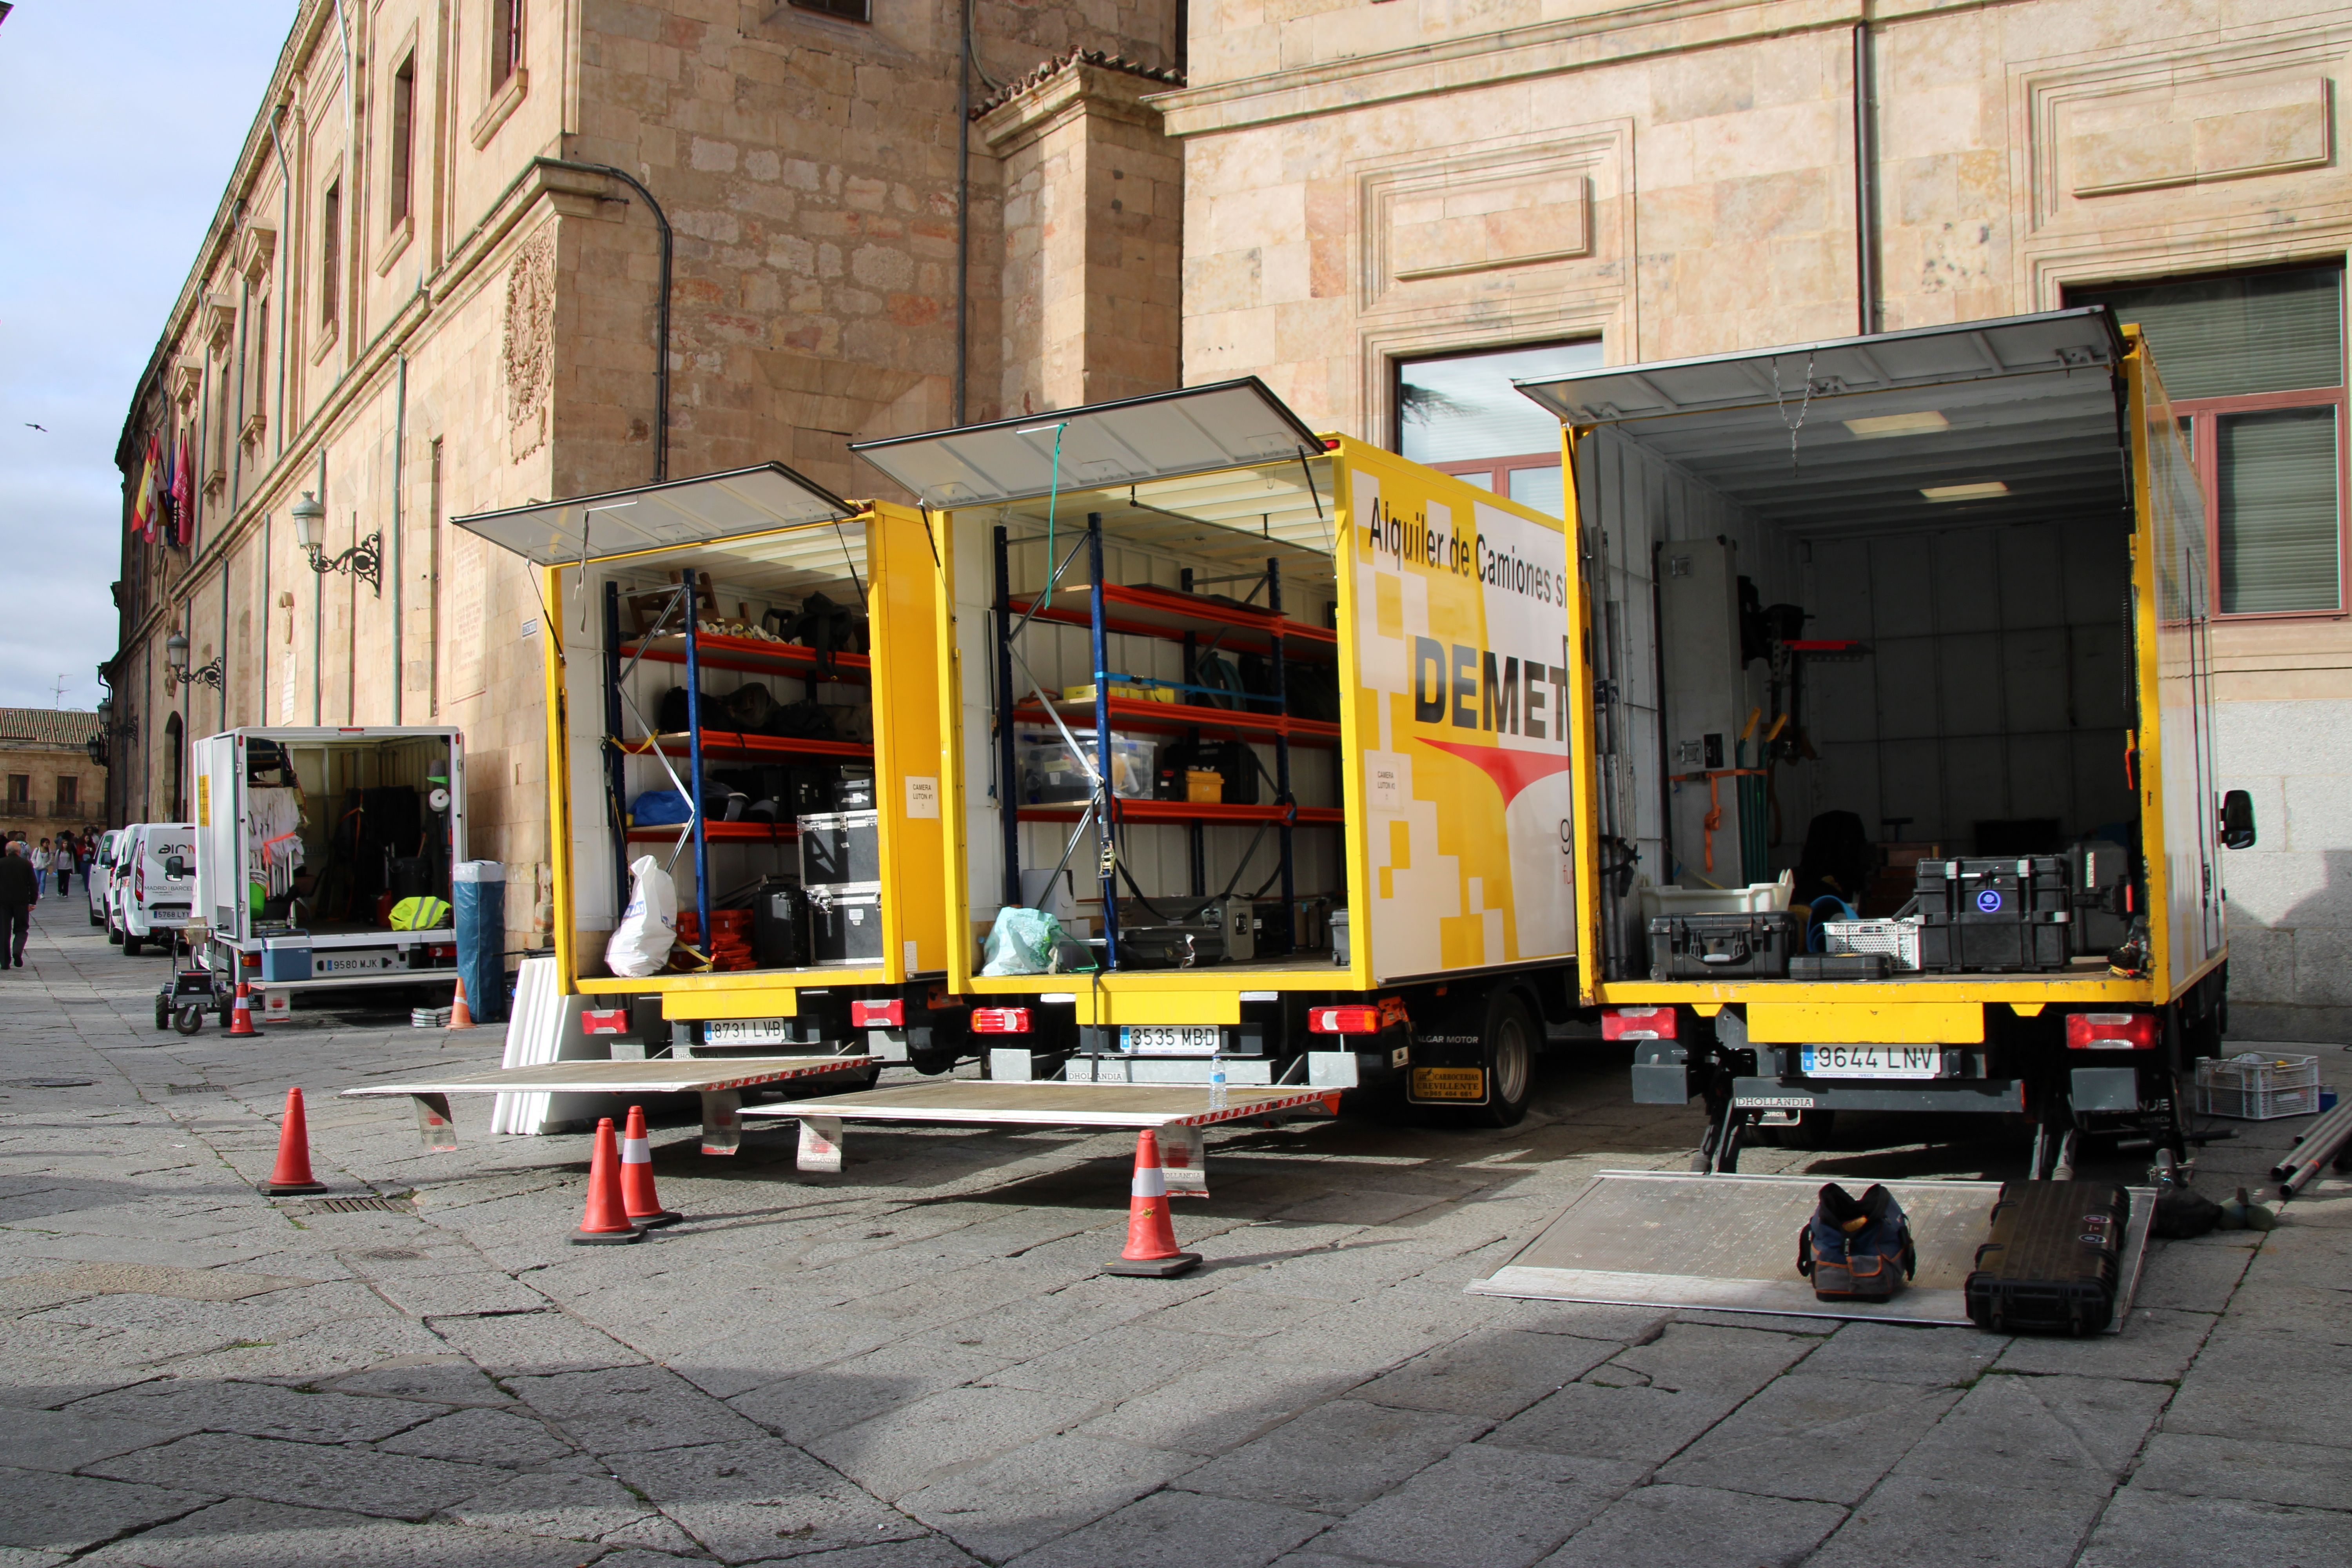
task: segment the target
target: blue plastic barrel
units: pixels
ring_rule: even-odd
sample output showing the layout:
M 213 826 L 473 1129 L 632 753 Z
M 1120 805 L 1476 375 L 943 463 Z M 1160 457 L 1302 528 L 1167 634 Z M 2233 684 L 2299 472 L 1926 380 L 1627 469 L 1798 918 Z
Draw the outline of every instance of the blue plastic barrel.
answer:
M 492 860 L 458 862 L 452 874 L 458 966 L 471 1014 L 478 1025 L 505 1022 L 509 998 L 503 966 L 506 931 L 504 910 L 505 872 L 502 863 Z

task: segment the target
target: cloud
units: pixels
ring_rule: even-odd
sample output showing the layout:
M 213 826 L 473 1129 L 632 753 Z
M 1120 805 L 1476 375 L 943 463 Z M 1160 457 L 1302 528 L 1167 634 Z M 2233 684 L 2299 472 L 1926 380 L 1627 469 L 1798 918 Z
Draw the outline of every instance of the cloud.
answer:
M 197 5 L 148 0 L 25 0 L 0 29 L 0 706 L 52 706 L 58 676 L 67 677 L 66 706 L 89 708 L 100 693 L 93 668 L 114 652 L 119 625 L 108 587 L 120 573 L 121 479 L 112 458 L 129 402 L 215 212 L 296 12 L 295 0 L 249 0 Z

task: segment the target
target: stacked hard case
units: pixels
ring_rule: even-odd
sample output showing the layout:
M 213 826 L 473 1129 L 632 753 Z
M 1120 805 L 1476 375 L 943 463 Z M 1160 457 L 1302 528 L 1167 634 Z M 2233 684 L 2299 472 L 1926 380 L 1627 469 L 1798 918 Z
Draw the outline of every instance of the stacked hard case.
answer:
M 1990 1237 L 1978 1248 L 1974 1268 L 1963 1284 L 1967 1310 L 1977 1327 L 2001 1332 L 2049 1332 L 2082 1336 L 2104 1331 L 2112 1320 L 2120 1283 L 2131 1200 L 2126 1189 L 2113 1183 L 2028 1181 L 2004 1184 L 1990 1215 Z
M 1920 966 L 1924 973 L 2043 972 L 2063 969 L 2068 962 L 2072 917 L 2067 858 L 2058 856 L 1920 861 L 1916 868 L 1916 889 L 1921 918 Z

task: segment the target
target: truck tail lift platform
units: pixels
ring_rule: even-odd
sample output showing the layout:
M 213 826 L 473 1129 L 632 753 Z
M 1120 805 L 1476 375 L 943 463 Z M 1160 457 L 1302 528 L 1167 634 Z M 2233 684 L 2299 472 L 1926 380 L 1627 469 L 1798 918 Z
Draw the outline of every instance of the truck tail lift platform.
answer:
M 1206 1195 L 1203 1127 L 1249 1119 L 1338 1113 L 1338 1091 L 1298 1089 L 1229 1090 L 1218 1107 L 1201 1089 L 1188 1086 L 1110 1086 L 1085 1084 L 958 1082 L 900 1085 L 802 1102 L 771 1103 L 745 1110 L 747 1119 L 798 1118 L 800 1125 L 798 1167 L 803 1171 L 836 1173 L 842 1168 L 842 1125 L 845 1121 L 1149 1129 L 1160 1132 L 1163 1166 L 1171 1194 Z
M 572 1060 L 412 1083 L 372 1085 L 342 1090 L 341 1098 L 409 1096 L 415 1102 L 420 1133 L 429 1151 L 454 1151 L 457 1141 L 448 1101 L 452 1094 L 595 1094 L 635 1095 L 699 1094 L 703 1107 L 702 1153 L 732 1156 L 740 1146 L 743 1091 L 751 1089 L 872 1068 L 871 1058 L 840 1055 L 777 1058 L 687 1058 L 636 1061 Z
M 1822 1300 L 1793 1268 L 1797 1237 L 1817 1205 L 1821 1182 L 1810 1176 L 1706 1176 L 1652 1171 L 1603 1171 L 1529 1244 L 1493 1275 L 1465 1287 L 1470 1293 L 1537 1300 L 1970 1326 L 1962 1289 L 2002 1183 L 1965 1181 L 1895 1181 L 1885 1184 L 1906 1215 L 1917 1251 L 1917 1275 L 1885 1301 Z M 2106 1332 L 2121 1332 L 2143 1260 L 2157 1193 L 2133 1187 L 2114 1313 Z
M 1575 893 L 1582 1001 L 1601 1010 L 1603 1037 L 1633 1047 L 1634 1099 L 1675 1105 L 1703 1097 L 1710 1121 L 1699 1170 L 1733 1171 L 1742 1142 L 1766 1136 L 1817 1148 L 1838 1112 L 1978 1111 L 2028 1117 L 2038 1126 L 2033 1175 L 2063 1174 L 2083 1135 L 2184 1152 L 2183 1083 L 2196 1058 L 2221 1054 L 2227 981 L 2222 850 L 2255 842 L 2251 799 L 2217 784 L 2210 626 L 2217 608 L 2204 491 L 2145 340 L 2098 306 L 1700 359 L 1589 371 L 1520 387 L 1564 422 L 1575 633 L 1573 772 Z

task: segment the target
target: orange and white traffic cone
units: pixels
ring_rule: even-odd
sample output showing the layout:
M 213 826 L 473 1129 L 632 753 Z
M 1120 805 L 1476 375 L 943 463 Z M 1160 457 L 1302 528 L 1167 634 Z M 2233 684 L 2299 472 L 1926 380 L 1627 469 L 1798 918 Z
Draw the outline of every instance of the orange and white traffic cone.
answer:
M 1156 1135 L 1150 1129 L 1139 1131 L 1132 1185 L 1128 1243 L 1120 1258 L 1106 1266 L 1107 1274 L 1151 1278 L 1173 1278 L 1200 1265 L 1201 1256 L 1179 1251 L 1173 1236 L 1164 1175 L 1160 1165 Z
M 467 1004 L 463 978 L 457 979 L 447 1028 L 453 1029 L 470 1028 L 476 1026 Z
M 570 1238 L 574 1245 L 613 1245 L 638 1241 L 644 1234 L 630 1223 L 623 1200 L 615 1134 L 611 1118 L 601 1119 L 594 1136 L 584 1217 L 582 1225 Z
M 299 1086 L 289 1089 L 282 1119 L 280 1142 L 273 1172 L 262 1189 L 268 1195 L 294 1195 L 322 1193 L 328 1188 L 314 1179 L 310 1164 L 303 1097 Z
M 665 1209 L 658 1197 L 650 1156 L 649 1138 L 641 1106 L 633 1104 L 629 1109 L 620 1148 L 620 1180 L 625 1211 L 632 1225 L 643 1229 L 672 1224 L 684 1217 L 680 1213 Z
M 257 1037 L 261 1032 L 254 1026 L 251 1013 L 248 984 L 241 980 L 236 986 L 233 1005 L 231 1026 L 228 1032 L 230 1037 Z

